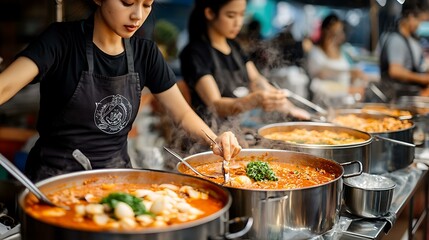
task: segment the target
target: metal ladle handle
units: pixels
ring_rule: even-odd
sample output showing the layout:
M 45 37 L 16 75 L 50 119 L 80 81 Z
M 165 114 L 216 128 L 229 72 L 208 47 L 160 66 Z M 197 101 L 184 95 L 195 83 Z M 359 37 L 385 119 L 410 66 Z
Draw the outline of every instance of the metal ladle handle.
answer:
M 73 157 L 80 163 L 85 170 L 92 170 L 92 166 L 90 161 L 79 149 L 75 149 L 72 153 Z
M 57 206 L 48 199 L 37 187 L 33 182 L 29 179 L 11 162 L 7 159 L 1 154 L 0 155 L 0 165 L 1 165 L 20 182 L 26 187 L 42 202 L 52 206 Z
M 393 139 L 379 136 L 377 135 L 373 136 L 378 139 L 379 139 L 390 142 L 400 145 L 408 146 L 409 147 L 414 147 L 412 148 L 416 147 L 416 145 L 411 143 L 406 142 Z
M 190 169 L 195 173 L 200 176 L 203 176 L 203 174 L 202 174 L 195 169 L 180 156 L 176 153 L 170 149 L 164 146 L 164 149 L 175 157 L 179 160 Z

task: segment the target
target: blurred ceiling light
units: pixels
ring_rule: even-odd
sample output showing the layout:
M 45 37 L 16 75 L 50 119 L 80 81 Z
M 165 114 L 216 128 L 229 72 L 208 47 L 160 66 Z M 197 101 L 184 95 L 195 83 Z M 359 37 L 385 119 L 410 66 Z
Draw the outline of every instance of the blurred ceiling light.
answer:
M 346 20 L 351 26 L 356 27 L 358 24 L 359 26 L 360 20 L 361 20 L 363 16 L 362 11 L 358 9 L 353 9 L 355 10 L 351 10 L 347 11 L 346 16 Z
M 379 5 L 384 6 L 385 6 L 386 2 L 386 0 L 375 0 L 377 1 Z
M 376 0 L 379 5 L 381 6 L 385 6 L 387 1 L 388 0 Z M 397 0 L 397 3 L 398 1 L 401 5 L 402 4 L 406 1 L 404 0 Z
M 292 10 L 292 6 L 288 3 L 284 2 L 279 2 L 277 5 L 277 14 L 275 17 L 272 22 L 273 26 L 277 27 L 278 28 L 282 28 L 291 24 L 294 22 L 294 14 Z

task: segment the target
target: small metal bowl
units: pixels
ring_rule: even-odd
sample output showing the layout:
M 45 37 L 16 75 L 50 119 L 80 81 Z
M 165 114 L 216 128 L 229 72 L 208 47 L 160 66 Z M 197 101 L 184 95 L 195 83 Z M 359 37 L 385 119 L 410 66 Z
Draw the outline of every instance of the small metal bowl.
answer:
M 394 188 L 396 187 L 395 182 L 389 178 L 377 175 L 374 175 L 366 173 L 362 173 L 361 175 L 355 177 L 344 179 L 344 192 L 343 197 L 346 210 L 350 213 L 358 216 L 370 218 L 382 217 L 388 214 L 392 200 Z

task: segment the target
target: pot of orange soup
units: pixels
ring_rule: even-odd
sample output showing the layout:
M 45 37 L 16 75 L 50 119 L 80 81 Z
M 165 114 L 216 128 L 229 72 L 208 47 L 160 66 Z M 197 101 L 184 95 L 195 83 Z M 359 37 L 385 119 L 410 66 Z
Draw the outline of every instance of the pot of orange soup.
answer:
M 222 158 L 210 152 L 205 152 L 186 157 L 186 161 L 201 172 L 220 177 L 211 180 L 226 187 L 232 195 L 232 205 L 229 211 L 231 218 L 238 216 L 245 216 L 252 217 L 254 222 L 250 232 L 244 237 L 252 239 L 308 239 L 325 233 L 330 230 L 339 218 L 343 185 L 343 178 L 358 175 L 362 172 L 362 165 L 357 161 L 350 163 L 342 163 L 346 165 L 355 164 L 360 165 L 358 172 L 345 176 L 343 166 L 334 161 L 303 153 L 290 151 L 267 149 L 243 149 L 238 156 L 230 161 L 229 167 L 232 181 L 228 183 L 223 183 L 222 170 Z M 246 167 L 248 163 L 254 161 L 267 162 L 279 180 L 276 181 L 256 181 L 246 176 Z M 191 175 L 196 175 L 180 162 L 177 166 L 179 172 Z
M 53 202 L 61 206 L 66 206 L 70 209 L 58 208 L 40 204 L 34 196 L 26 190 L 19 197 L 22 239 L 64 240 L 125 239 L 129 240 L 154 239 L 222 239 L 242 236 L 249 230 L 253 220 L 241 218 L 246 226 L 237 233 L 228 233 L 228 210 L 231 204 L 231 196 L 225 188 L 206 180 L 181 174 L 150 170 L 124 169 L 104 169 L 71 173 L 50 178 L 36 184 Z M 115 203 L 114 208 L 107 203 Z

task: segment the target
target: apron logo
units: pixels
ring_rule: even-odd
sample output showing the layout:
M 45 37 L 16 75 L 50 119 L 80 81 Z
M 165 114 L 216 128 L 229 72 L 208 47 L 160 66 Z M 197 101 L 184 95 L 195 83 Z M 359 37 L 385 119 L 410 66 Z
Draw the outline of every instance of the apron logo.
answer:
M 132 106 L 128 100 L 124 97 L 120 95 L 111 95 L 103 99 L 98 103 L 96 103 L 96 107 L 94 116 L 94 120 L 97 127 L 102 131 L 108 134 L 113 134 L 117 133 L 127 126 L 130 120 L 132 111 Z

